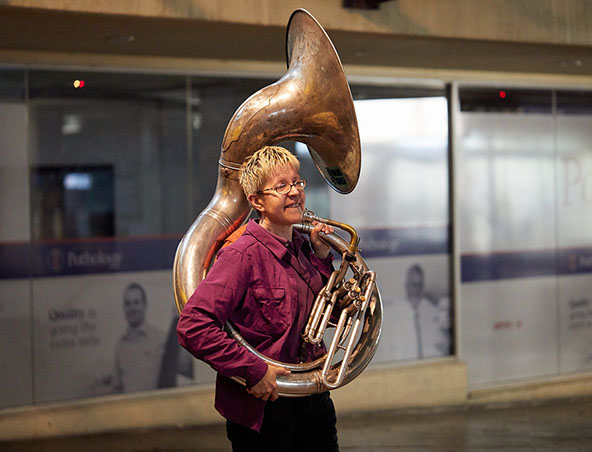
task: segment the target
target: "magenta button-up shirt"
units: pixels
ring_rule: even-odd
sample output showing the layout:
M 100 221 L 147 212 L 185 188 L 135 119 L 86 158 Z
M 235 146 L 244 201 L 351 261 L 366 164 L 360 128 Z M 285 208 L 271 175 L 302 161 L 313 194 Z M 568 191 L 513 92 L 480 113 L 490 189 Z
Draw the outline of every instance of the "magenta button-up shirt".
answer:
M 293 240 L 289 242 L 267 231 L 251 219 L 244 233 L 236 242 L 220 251 L 216 262 L 189 300 L 181 313 L 177 330 L 180 343 L 197 358 L 206 362 L 217 371 L 215 408 L 228 420 L 259 431 L 263 420 L 265 402 L 247 393 L 244 387 L 229 378 L 234 376 L 243 377 L 249 387 L 255 385 L 267 372 L 267 364 L 239 344 L 222 329 L 227 320 L 236 327 L 245 340 L 265 356 L 287 363 L 310 362 L 325 353 L 325 348 L 308 344 L 302 349 L 301 335 L 315 298 L 332 271 L 331 257 L 322 260 L 316 257 L 304 235 L 297 231 L 293 231 Z

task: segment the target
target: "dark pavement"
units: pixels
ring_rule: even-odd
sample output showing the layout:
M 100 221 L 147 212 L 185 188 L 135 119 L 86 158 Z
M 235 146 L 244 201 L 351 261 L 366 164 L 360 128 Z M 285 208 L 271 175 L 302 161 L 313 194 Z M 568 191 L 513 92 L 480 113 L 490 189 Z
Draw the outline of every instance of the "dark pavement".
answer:
M 514 404 L 470 405 L 439 410 L 434 409 L 410 411 L 375 412 L 356 416 L 340 416 L 338 423 L 341 451 L 512 451 L 592 451 L 592 398 L 574 398 L 563 400 Z M 0 442 L 0 451 L 5 452 L 107 452 L 131 451 L 136 452 L 159 451 L 163 452 L 184 451 L 230 451 L 223 424 L 207 427 L 141 431 L 22 442 Z

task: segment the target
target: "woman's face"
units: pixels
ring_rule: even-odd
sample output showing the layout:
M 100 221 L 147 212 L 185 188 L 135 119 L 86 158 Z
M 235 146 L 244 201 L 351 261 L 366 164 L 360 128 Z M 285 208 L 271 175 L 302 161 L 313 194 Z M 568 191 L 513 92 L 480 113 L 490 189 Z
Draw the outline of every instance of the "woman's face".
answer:
M 146 308 L 146 301 L 143 292 L 139 289 L 135 288 L 131 288 L 126 291 L 124 298 L 124 311 L 128 324 L 133 327 L 136 327 L 142 324 L 144 320 Z
M 280 166 L 277 170 L 263 186 L 263 192 L 254 196 L 252 202 L 261 215 L 261 224 L 265 227 L 269 226 L 271 231 L 283 235 L 277 230 L 286 229 L 291 230 L 291 225 L 301 222 L 305 203 L 305 194 L 303 189 L 292 186 L 287 194 L 280 194 L 273 190 L 268 190 L 283 184 L 292 184 L 301 179 L 298 172 L 292 165 Z

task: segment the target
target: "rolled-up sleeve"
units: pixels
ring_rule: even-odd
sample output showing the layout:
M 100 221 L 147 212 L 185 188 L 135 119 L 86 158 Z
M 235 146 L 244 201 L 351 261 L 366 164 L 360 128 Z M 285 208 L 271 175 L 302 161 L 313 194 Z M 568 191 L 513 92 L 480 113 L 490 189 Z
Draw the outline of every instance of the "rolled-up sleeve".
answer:
M 249 266 L 241 252 L 230 248 L 225 248 L 220 253 L 216 262 L 204 280 L 199 284 L 182 311 L 178 322 L 177 331 L 180 344 L 194 356 L 210 365 L 214 370 L 227 377 L 242 377 L 249 388 L 254 385 L 265 375 L 268 366 L 263 360 L 250 352 L 227 334 L 224 328 L 226 322 L 237 308 L 245 295 L 248 278 Z

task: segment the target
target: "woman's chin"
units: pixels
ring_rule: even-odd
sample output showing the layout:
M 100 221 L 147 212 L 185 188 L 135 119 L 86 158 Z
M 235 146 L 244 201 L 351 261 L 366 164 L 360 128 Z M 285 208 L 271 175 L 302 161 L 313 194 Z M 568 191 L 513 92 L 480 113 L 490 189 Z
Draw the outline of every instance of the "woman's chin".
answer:
M 293 218 L 293 224 L 300 223 L 302 223 L 303 213 L 304 212 L 300 209 L 292 215 L 291 218 Z
M 288 208 L 285 213 L 285 218 L 292 224 L 301 223 L 302 221 L 303 214 L 303 210 L 300 208 Z

